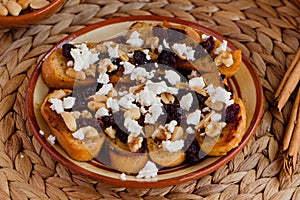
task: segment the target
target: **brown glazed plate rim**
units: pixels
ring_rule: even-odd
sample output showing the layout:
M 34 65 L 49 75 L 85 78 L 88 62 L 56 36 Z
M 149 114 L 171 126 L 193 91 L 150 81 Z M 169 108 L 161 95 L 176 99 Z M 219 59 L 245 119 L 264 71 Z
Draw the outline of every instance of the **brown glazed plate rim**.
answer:
M 251 75 L 255 89 L 257 103 L 256 101 L 253 117 L 239 146 L 230 151 L 227 155 L 223 156 L 207 166 L 187 174 L 164 179 L 159 179 L 155 181 L 127 180 L 124 181 L 119 178 L 113 178 L 109 177 L 104 174 L 98 174 L 81 167 L 73 164 L 70 160 L 60 153 L 51 145 L 47 141 L 39 132 L 39 128 L 34 111 L 34 93 L 37 81 L 41 71 L 41 67 L 43 60 L 49 56 L 54 50 L 60 47 L 64 44 L 82 35 L 99 28 L 109 25 L 127 22 L 144 21 L 153 21 L 160 22 L 167 21 L 173 23 L 180 24 L 194 28 L 204 33 L 215 37 L 220 40 L 227 40 L 228 42 L 228 48 L 235 49 L 237 48 L 227 39 L 219 34 L 196 23 L 174 18 L 159 16 L 132 16 L 128 17 L 116 18 L 90 25 L 71 34 L 59 42 L 46 53 L 44 57 L 37 65 L 29 80 L 26 96 L 26 110 L 30 127 L 39 142 L 52 157 L 72 171 L 94 180 L 121 187 L 144 188 L 154 188 L 170 186 L 195 180 L 213 172 L 230 161 L 237 154 L 241 151 L 250 140 L 258 126 L 263 113 L 263 93 L 262 86 L 254 68 L 243 55 L 243 62 Z

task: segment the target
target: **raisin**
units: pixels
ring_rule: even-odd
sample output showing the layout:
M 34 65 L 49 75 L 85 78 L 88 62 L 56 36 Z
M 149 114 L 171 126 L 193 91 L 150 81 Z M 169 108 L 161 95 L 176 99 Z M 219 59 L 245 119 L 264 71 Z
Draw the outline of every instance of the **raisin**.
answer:
M 159 55 L 157 59 L 157 61 L 159 64 L 163 64 L 168 66 L 171 67 L 175 68 L 176 67 L 177 59 L 177 55 L 173 52 L 165 50 L 163 50 Z
M 210 52 L 214 49 L 215 45 L 215 42 L 212 36 L 211 36 L 205 41 L 200 43 L 200 44 L 207 52 L 208 53 L 212 53 Z
M 99 125 L 100 125 L 102 129 L 103 127 L 103 129 L 108 127 L 116 125 L 115 124 L 115 122 L 113 116 L 105 116 L 101 117 L 98 121 Z
M 112 58 L 111 60 L 113 64 L 119 67 L 123 65 L 119 64 L 122 62 L 121 58 Z
M 240 106 L 237 104 L 232 104 L 226 108 L 226 113 L 225 122 L 228 123 L 232 122 L 236 120 L 238 115 L 240 112 Z
M 122 131 L 121 129 L 117 128 L 116 131 L 116 137 L 119 138 L 120 141 L 126 144 L 128 139 L 128 134 Z
M 167 29 L 168 38 L 167 41 L 171 43 L 178 42 L 176 41 L 184 40 L 186 38 L 185 31 L 181 29 L 174 28 L 171 28 Z
M 136 65 L 142 65 L 146 63 L 147 63 L 146 55 L 143 51 L 139 50 L 136 50 L 133 55 L 134 61 Z
M 71 49 L 76 48 L 74 45 L 70 44 L 66 43 L 68 44 L 64 44 L 62 47 L 62 53 L 64 57 L 71 59 L 73 59 L 73 58 L 70 52 L 71 52 Z
M 186 151 L 186 157 L 185 159 L 189 164 L 193 165 L 199 162 L 202 159 L 199 157 L 200 151 L 200 147 L 197 141 L 195 140 L 194 139 Z
M 196 96 L 198 100 L 199 105 L 205 104 L 204 103 L 206 100 L 208 98 L 196 92 Z
M 185 115 L 183 110 L 180 106 L 179 104 L 164 104 L 164 108 L 165 108 L 167 114 L 166 123 L 168 123 L 172 121 L 173 120 L 177 121 L 177 123 L 179 126 L 182 120 Z

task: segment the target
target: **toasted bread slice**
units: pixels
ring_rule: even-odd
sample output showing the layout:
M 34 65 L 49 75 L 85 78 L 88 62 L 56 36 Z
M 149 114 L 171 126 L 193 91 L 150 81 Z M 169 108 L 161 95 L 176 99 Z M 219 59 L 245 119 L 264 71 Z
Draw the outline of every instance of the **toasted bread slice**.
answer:
M 125 145 L 118 140 L 107 140 L 108 142 L 109 150 L 109 154 L 112 168 L 113 168 L 119 171 L 129 173 L 137 173 L 144 167 L 148 160 L 148 154 L 146 153 L 134 153 L 121 147 Z
M 51 53 L 49 57 L 45 59 L 43 64 L 42 65 L 42 76 L 45 82 L 50 88 L 63 89 L 73 89 L 74 85 L 75 84 L 79 86 L 83 86 L 91 84 L 96 82 L 96 79 L 92 77 L 88 77 L 87 76 L 85 80 L 83 80 L 69 76 L 66 72 L 68 68 L 67 63 L 69 59 L 63 56 L 61 47 L 57 49 Z
M 244 105 L 241 99 L 237 98 L 235 102 L 237 104 L 240 106 L 240 111 L 234 121 L 229 123 L 224 127 L 220 136 L 219 137 L 215 137 L 201 136 L 197 135 L 196 138 L 202 150 L 211 156 L 219 156 L 226 155 L 229 151 L 238 146 L 242 139 L 245 133 L 246 121 L 246 110 Z
M 66 125 L 61 115 L 57 114 L 54 110 L 51 109 L 51 103 L 48 101 L 52 93 L 50 93 L 45 99 L 41 107 L 41 113 L 44 119 L 51 130 L 51 134 L 55 136 L 57 141 L 60 145 L 67 153 L 70 157 L 78 161 L 87 161 L 93 159 L 98 153 L 102 146 L 105 139 L 104 135 L 100 134 L 89 136 L 86 135 L 84 139 L 80 140 L 73 137 L 71 132 Z M 70 94 L 72 90 L 64 90 L 66 94 Z

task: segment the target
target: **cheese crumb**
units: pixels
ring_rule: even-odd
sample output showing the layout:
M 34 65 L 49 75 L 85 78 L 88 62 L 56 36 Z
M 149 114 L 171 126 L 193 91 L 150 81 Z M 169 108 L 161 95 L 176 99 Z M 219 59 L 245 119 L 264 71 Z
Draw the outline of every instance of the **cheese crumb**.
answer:
M 75 46 L 78 48 L 72 48 L 70 52 L 70 53 L 74 60 L 74 70 L 77 71 L 81 71 L 89 68 L 91 63 L 92 64 L 95 63 L 99 58 L 98 59 L 98 54 L 94 54 L 90 51 L 85 43 Z
M 64 111 L 63 102 L 62 100 L 55 98 L 50 98 L 49 101 L 52 105 L 49 107 L 53 110 L 56 111 L 57 114 L 60 114 Z
M 147 179 L 152 178 L 157 176 L 158 170 L 158 169 L 154 162 L 148 161 L 145 166 L 141 169 L 136 177 L 136 178 L 141 179 L 141 178 L 145 178 Z
M 224 40 L 223 41 L 218 48 L 215 49 L 214 53 L 217 54 L 218 54 L 222 51 L 226 51 L 227 47 L 227 42 L 228 41 Z
M 113 86 L 110 82 L 109 84 L 106 84 L 101 87 L 96 93 L 98 95 L 106 95 L 112 90 Z
M 64 109 L 70 109 L 74 106 L 76 99 L 75 97 L 67 97 L 63 98 L 63 105 Z
M 194 87 L 199 88 L 203 88 L 205 87 L 205 83 L 203 79 L 203 77 L 195 77 L 189 80 L 189 87 L 192 88 L 196 88 Z
M 39 134 L 44 136 L 45 134 L 43 130 L 39 130 Z
M 199 110 L 197 110 L 192 113 L 188 114 L 187 119 L 187 124 L 197 125 L 199 123 L 201 115 L 201 111 Z
M 82 128 L 76 131 L 77 132 L 72 133 L 72 136 L 77 139 L 82 140 L 86 137 L 85 136 L 83 129 Z
M 144 44 L 144 40 L 140 38 L 140 34 L 136 31 L 134 31 L 130 36 L 130 37 L 126 42 L 126 43 L 131 45 L 133 46 L 140 47 Z
M 165 77 L 171 85 L 175 86 L 178 81 L 179 83 L 181 78 L 180 75 L 173 70 L 166 70 L 165 73 Z
M 125 181 L 126 180 L 127 180 L 126 174 L 125 173 L 121 173 L 120 178 L 120 179 Z
M 184 145 L 184 140 L 180 139 L 180 140 L 173 141 L 173 142 L 169 140 L 165 141 L 162 141 L 162 147 L 172 153 L 172 152 L 176 152 L 182 149 Z
M 119 57 L 118 50 L 119 52 L 118 48 L 119 50 L 119 45 L 116 45 L 114 48 L 110 46 L 109 45 L 108 51 L 109 57 L 112 58 L 118 58 Z
M 180 107 L 185 110 L 189 111 L 193 101 L 193 98 L 191 93 L 187 93 L 189 94 L 184 95 L 180 101 Z
M 137 121 L 130 118 L 130 117 L 126 117 L 128 118 L 125 118 L 124 123 L 124 125 L 129 132 L 134 136 L 136 137 L 141 133 L 143 132 L 143 127 L 139 125 Z
M 48 142 L 53 145 L 55 144 L 55 140 L 56 140 L 55 136 L 51 135 L 49 135 L 47 139 Z
M 96 112 L 95 115 L 96 118 L 100 118 L 104 116 L 108 116 L 109 115 L 109 111 L 104 107 L 99 108 Z

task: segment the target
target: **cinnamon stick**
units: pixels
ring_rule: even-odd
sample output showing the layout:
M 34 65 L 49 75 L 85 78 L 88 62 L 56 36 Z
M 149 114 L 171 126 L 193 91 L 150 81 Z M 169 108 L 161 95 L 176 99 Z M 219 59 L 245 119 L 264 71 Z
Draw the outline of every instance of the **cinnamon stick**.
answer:
M 291 175 L 294 173 L 296 166 L 298 154 L 300 147 L 300 109 L 298 105 L 297 112 L 297 120 L 293 132 L 290 144 L 288 150 L 288 151 L 285 157 L 284 164 L 284 168 L 287 174 Z
M 282 91 L 282 90 L 284 86 L 287 81 L 287 80 L 290 76 L 290 75 L 298 61 L 299 61 L 300 55 L 300 50 L 299 48 L 295 56 L 287 70 L 285 74 L 278 87 L 274 96 L 275 98 L 279 98 L 278 97 Z
M 296 123 L 298 111 L 299 110 L 300 96 L 300 89 L 299 87 L 298 92 L 295 101 L 293 105 L 291 113 L 288 124 L 286 128 L 284 137 L 283 141 L 283 145 L 282 150 L 284 151 L 288 150 L 288 149 L 290 145 L 291 140 L 294 129 Z M 299 142 L 300 144 L 300 141 Z
M 299 49 L 296 54 L 290 65 L 281 82 L 274 96 L 275 97 L 278 109 L 281 110 L 288 100 L 292 92 L 293 92 L 297 85 L 299 81 L 300 77 L 300 49 Z

